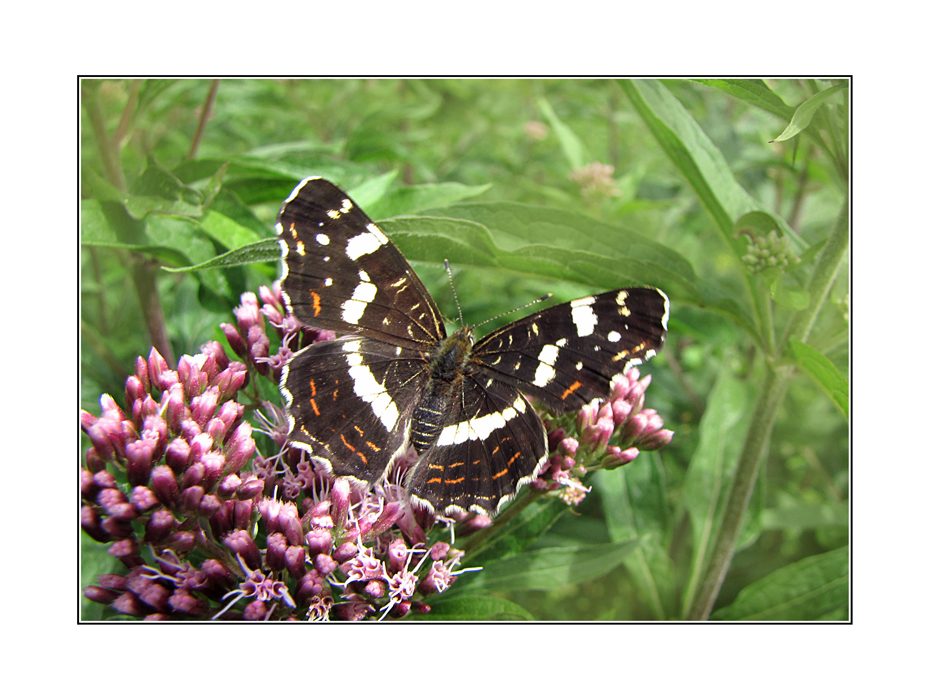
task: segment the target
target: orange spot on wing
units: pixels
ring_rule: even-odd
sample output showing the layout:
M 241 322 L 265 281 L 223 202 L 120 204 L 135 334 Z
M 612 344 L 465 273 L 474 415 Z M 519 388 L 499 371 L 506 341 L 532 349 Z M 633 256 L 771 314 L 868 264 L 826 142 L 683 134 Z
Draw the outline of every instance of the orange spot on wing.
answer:
M 456 484 L 460 483 L 464 481 L 464 477 L 461 477 L 461 478 L 449 480 L 446 480 L 445 483 L 450 484 Z
M 320 301 L 320 296 L 315 292 L 311 291 L 310 293 L 313 299 L 313 302 L 314 316 L 318 316 L 321 310 Z
M 315 399 L 311 398 L 310 400 L 311 406 L 315 414 L 315 415 L 319 416 L 321 415 L 319 410 L 315 401 Z
M 509 469 L 505 469 L 491 476 L 492 480 L 495 480 L 508 473 Z
M 363 462 L 367 465 L 368 462 L 366 457 L 360 452 L 350 444 L 347 442 L 343 434 L 340 434 L 340 437 L 345 446 L 358 455 Z
M 310 381 L 311 393 L 312 396 L 315 396 L 317 392 L 316 391 L 315 382 L 312 378 Z
M 561 396 L 563 400 L 572 393 L 583 385 L 578 381 L 574 381 L 572 385 L 565 390 Z

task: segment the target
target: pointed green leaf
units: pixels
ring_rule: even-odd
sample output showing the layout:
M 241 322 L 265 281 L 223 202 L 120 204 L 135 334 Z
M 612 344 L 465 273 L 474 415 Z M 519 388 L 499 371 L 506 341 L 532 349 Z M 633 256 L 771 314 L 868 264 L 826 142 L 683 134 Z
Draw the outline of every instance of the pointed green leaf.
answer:
M 609 225 L 584 216 L 558 209 L 505 202 L 461 203 L 441 209 L 427 210 L 426 214 L 466 220 L 483 225 L 488 233 L 490 246 L 481 248 L 494 256 L 495 266 L 535 275 L 582 283 L 590 287 L 611 288 L 641 284 L 659 286 L 673 298 L 699 303 L 694 272 L 689 262 L 676 251 L 627 228 Z M 390 231 L 390 223 L 385 221 L 385 230 Z M 403 252 L 408 253 L 398 241 Z M 457 262 L 449 255 L 450 262 Z M 441 262 L 441 258 L 429 261 Z
M 413 214 L 428 209 L 448 206 L 463 200 L 477 197 L 491 188 L 491 184 L 469 186 L 453 182 L 447 182 L 403 187 L 388 193 L 372 205 L 363 208 L 370 217 L 377 220 L 398 216 Z
M 789 343 L 797 366 L 808 374 L 837 406 L 848 421 L 849 415 L 849 384 L 846 378 L 827 357 L 811 346 L 792 338 Z
M 771 297 L 779 305 L 792 310 L 800 310 L 808 308 L 810 304 L 810 294 L 807 290 L 792 282 L 790 277 L 783 273 L 777 275 L 774 283 L 771 288 Z
M 636 110 L 671 161 L 694 190 L 699 200 L 732 247 L 733 222 L 748 212 L 763 209 L 739 184 L 722 154 L 691 115 L 661 82 L 653 80 L 621 80 L 620 84 Z M 772 214 L 778 221 L 781 229 L 803 244 L 783 219 Z
M 482 571 L 472 574 L 467 586 L 469 591 L 479 589 L 495 591 L 524 590 L 547 590 L 568 584 L 582 582 L 603 576 L 618 566 L 636 547 L 636 541 L 572 547 L 558 547 L 530 550 L 503 560 L 487 564 Z
M 795 112 L 790 122 L 783 132 L 771 142 L 787 141 L 803 131 L 810 123 L 819 108 L 832 96 L 838 92 L 848 89 L 846 84 L 832 86 L 818 93 L 800 105 Z
M 490 596 L 482 596 L 464 595 L 455 597 L 427 598 L 425 602 L 431 606 L 431 612 L 420 615 L 413 614 L 406 618 L 412 621 L 498 621 L 532 621 L 534 616 L 520 606 L 506 599 Z
M 210 210 L 200 221 L 200 228 L 230 251 L 254 243 L 261 239 L 254 231 L 241 225 L 234 220 L 214 210 Z
M 280 248 L 275 238 L 266 238 L 214 257 L 197 264 L 183 267 L 164 267 L 167 272 L 188 272 L 214 268 L 237 267 L 248 264 L 279 261 L 281 256 Z
M 793 111 L 791 107 L 785 103 L 781 97 L 765 84 L 764 80 L 756 79 L 700 79 L 693 81 L 716 88 L 733 96 L 745 102 L 786 120 L 790 118 Z
M 827 553 L 809 557 L 776 570 L 764 578 L 749 585 L 739 593 L 732 604 L 712 614 L 711 620 L 770 621 L 805 621 L 827 619 L 832 620 L 849 619 L 849 550 L 847 546 Z
M 595 494 L 600 497 L 611 540 L 617 542 L 634 539 L 638 541 L 638 548 L 622 562 L 636 584 L 642 600 L 649 606 L 656 620 L 667 619 L 675 590 L 674 566 L 664 544 L 669 526 L 668 498 L 662 473 L 657 464 L 658 458 L 653 453 L 643 453 L 632 463 L 620 469 L 597 471 L 594 477 Z
M 376 204 L 384 198 L 398 173 L 396 169 L 379 176 L 367 180 L 360 185 L 353 187 L 349 193 L 350 197 L 367 213 L 373 218 L 376 218 L 370 212 L 374 209 Z
M 726 499 L 747 424 L 750 402 L 745 386 L 728 373 L 721 373 L 708 399 L 707 407 L 699 426 L 699 442 L 687 470 L 681 499 L 691 522 L 693 556 L 689 581 L 686 588 L 683 609 L 689 609 L 696 586 L 704 569 L 717 533 L 726 503 Z
M 546 98 L 539 98 L 537 104 L 544 117 L 551 125 L 569 164 L 571 170 L 575 170 L 590 162 L 589 158 L 581 141 L 570 127 L 560 120 Z
M 517 554 L 532 546 L 566 511 L 565 505 L 557 499 L 539 499 L 526 507 L 502 529 L 492 525 L 494 529 L 488 537 L 482 541 L 478 549 L 471 546 L 472 538 L 466 539 L 462 546 L 466 553 L 462 564 L 466 566 L 479 566 Z M 478 536 L 486 535 L 484 531 L 479 531 Z

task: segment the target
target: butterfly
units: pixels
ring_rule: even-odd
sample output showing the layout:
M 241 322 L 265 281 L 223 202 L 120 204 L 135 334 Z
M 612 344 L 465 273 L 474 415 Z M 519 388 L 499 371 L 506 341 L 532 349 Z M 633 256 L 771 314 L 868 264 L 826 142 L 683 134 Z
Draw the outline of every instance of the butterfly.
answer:
M 403 480 L 410 500 L 443 514 L 472 511 L 492 515 L 526 483 L 535 479 L 548 457 L 546 431 L 526 395 L 539 399 L 554 414 L 577 410 L 588 402 L 608 395 L 612 378 L 658 353 L 666 338 L 670 304 L 664 292 L 648 287 L 619 289 L 546 308 L 503 327 L 476 341 L 468 325 L 448 335 L 436 304 L 401 252 L 358 206 L 337 186 L 321 178 L 306 178 L 285 199 L 275 224 L 283 260 L 282 289 L 287 308 L 305 325 L 341 333 L 337 339 L 309 345 L 293 355 L 282 372 L 280 387 L 287 405 L 290 443 L 309 452 L 315 463 L 332 474 L 369 485 L 383 478 L 396 460 L 412 446 L 417 458 Z

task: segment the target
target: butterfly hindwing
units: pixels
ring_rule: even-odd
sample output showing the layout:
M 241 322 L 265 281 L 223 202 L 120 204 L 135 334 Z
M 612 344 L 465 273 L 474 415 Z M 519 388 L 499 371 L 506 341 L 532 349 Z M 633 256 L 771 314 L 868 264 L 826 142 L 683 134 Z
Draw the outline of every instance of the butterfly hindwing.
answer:
M 501 505 L 516 494 L 520 486 L 536 477 L 547 456 L 546 434 L 541 421 L 528 402 L 515 387 L 475 374 L 464 378 L 460 399 L 455 401 L 435 442 L 421 456 L 415 468 L 408 475 L 406 486 L 414 499 L 425 502 L 440 510 L 465 512 L 472 510 L 495 514 Z
M 399 251 L 362 210 L 338 187 L 320 178 L 307 178 L 295 188 L 280 210 L 277 225 L 284 267 L 281 283 L 288 304 L 297 318 L 307 325 L 343 333 L 353 333 L 408 347 L 437 342 L 446 335 L 438 309 L 422 283 Z
M 649 359 L 661 349 L 667 332 L 668 298 L 659 290 L 645 287 L 621 289 L 579 299 L 542 310 L 491 333 L 476 344 L 472 359 L 492 376 L 511 382 L 525 392 L 542 400 L 556 413 L 576 410 L 594 398 L 605 398 L 609 392 L 611 380 L 631 366 Z
M 282 376 L 281 389 L 287 400 L 290 423 L 289 442 L 305 448 L 328 472 L 369 483 L 376 481 L 386 472 L 396 454 L 403 451 L 407 440 L 411 414 L 428 376 L 428 367 L 419 354 L 407 349 L 356 336 L 346 336 L 337 340 L 312 344 L 296 353 L 289 362 Z

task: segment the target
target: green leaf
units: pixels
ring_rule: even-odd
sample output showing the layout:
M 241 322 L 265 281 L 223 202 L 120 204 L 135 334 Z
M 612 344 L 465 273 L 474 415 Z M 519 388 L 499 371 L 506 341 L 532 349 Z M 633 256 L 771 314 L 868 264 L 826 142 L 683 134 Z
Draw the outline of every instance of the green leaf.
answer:
M 275 238 L 266 238 L 196 264 L 182 267 L 164 267 L 167 272 L 186 272 L 218 268 L 237 267 L 248 264 L 279 261 L 281 255 L 279 246 Z
M 95 199 L 81 201 L 80 227 L 81 245 L 109 247 L 120 247 L 117 234 L 112 227 L 102 207 L 101 202 Z
M 749 229 L 763 236 L 767 236 L 772 230 L 782 233 L 779 221 L 773 216 L 767 212 L 759 210 L 754 210 L 745 214 L 738 218 L 734 225 L 734 235 L 741 235 L 745 230 Z
M 491 596 L 469 596 L 429 598 L 425 601 L 432 608 L 429 613 L 410 615 L 407 619 L 414 621 L 530 621 L 534 619 L 531 613 L 520 606 L 508 600 Z
M 557 499 L 539 499 L 529 505 L 502 528 L 495 528 L 477 549 L 471 546 L 470 539 L 464 540 L 463 547 L 466 553 L 462 563 L 466 566 L 479 566 L 520 553 L 535 543 L 566 511 L 565 505 Z M 479 531 L 478 535 L 484 535 L 484 531 Z
M 496 267 L 500 251 L 496 248 L 486 227 L 474 222 L 457 219 L 427 216 L 396 217 L 379 223 L 382 229 L 408 259 L 439 263 L 446 259 L 457 265 L 468 265 L 478 267 Z
M 199 222 L 201 229 L 226 248 L 232 250 L 254 243 L 261 239 L 254 231 L 241 225 L 234 220 L 214 210 L 209 210 Z
M 706 410 L 699 427 L 699 442 L 687 469 L 682 495 L 683 504 L 691 522 L 693 556 L 689 581 L 686 588 L 683 609 L 688 610 L 698 582 L 707 562 L 725 508 L 727 495 L 747 424 L 750 401 L 745 385 L 728 373 L 721 373 L 709 396 Z
M 848 527 L 849 521 L 849 502 L 811 504 L 798 502 L 792 505 L 784 505 L 763 510 L 761 520 L 762 527 L 767 530 L 802 529 L 812 529 L 824 527 L 835 527 L 839 526 Z
M 740 592 L 732 604 L 711 614 L 711 620 L 772 621 L 803 621 L 825 619 L 848 619 L 849 609 L 849 551 L 847 546 L 824 554 L 808 557 L 779 569 L 762 579 L 749 585 Z
M 372 205 L 363 207 L 366 213 L 373 219 L 384 219 L 396 216 L 408 215 L 432 208 L 444 207 L 463 200 L 479 196 L 491 188 L 491 184 L 469 186 L 453 182 L 447 182 L 403 187 L 389 193 Z
M 135 219 L 140 219 L 150 213 L 195 217 L 201 215 L 203 196 L 198 190 L 183 183 L 175 176 L 160 165 L 153 157 L 149 157 L 146 168 L 137 180 L 132 185 L 126 205 L 127 210 Z
M 658 80 L 621 80 L 620 84 L 636 110 L 671 161 L 691 186 L 718 229 L 732 246 L 733 223 L 745 214 L 763 208 L 738 183 L 721 152 L 707 136 L 692 116 Z M 781 230 L 795 236 L 787 222 L 776 215 L 771 215 L 778 220 Z
M 745 102 L 786 120 L 790 118 L 793 110 L 790 106 L 786 104 L 780 96 L 769 88 L 762 79 L 701 79 L 693 81 L 716 88 L 733 96 Z
M 827 357 L 811 346 L 792 338 L 790 342 L 791 350 L 797 366 L 808 374 L 836 405 L 848 421 L 849 415 L 849 384 L 846 378 Z
M 629 229 L 610 225 L 564 210 L 505 202 L 460 203 L 440 209 L 428 210 L 425 214 L 465 220 L 483 226 L 486 233 L 481 235 L 480 252 L 492 256 L 494 266 L 523 273 L 580 283 L 590 287 L 611 288 L 646 284 L 660 287 L 674 299 L 699 303 L 694 272 L 689 262 L 677 252 Z M 396 241 L 405 255 L 431 262 L 441 262 L 444 256 L 454 263 L 469 264 L 467 259 L 459 261 L 454 257 L 455 251 L 447 255 L 417 258 L 418 253 L 413 245 L 408 251 L 399 237 Z M 387 233 L 398 231 L 394 219 L 383 224 Z
M 203 207 L 206 209 L 210 207 L 222 188 L 224 179 L 230 163 L 226 162 L 212 174 L 206 183 L 202 187 L 201 191 L 203 198 Z
M 789 124 L 782 133 L 771 142 L 787 141 L 803 131 L 809 125 L 817 111 L 830 97 L 840 91 L 848 89 L 848 85 L 842 84 L 833 86 L 818 93 L 801 104 L 796 110 Z
M 468 582 L 468 591 L 479 589 L 498 591 L 531 590 L 549 590 L 564 585 L 586 581 L 605 575 L 618 566 L 636 547 L 636 541 L 572 547 L 556 547 L 532 550 L 486 565 L 481 572 L 470 574 L 471 578 Z
M 391 185 L 396 178 L 398 171 L 393 170 L 377 177 L 371 178 L 360 185 L 353 187 L 349 193 L 350 197 L 357 203 L 359 207 L 373 218 L 375 218 L 370 212 L 386 195 Z
M 774 301 L 781 306 L 795 311 L 805 309 L 810 305 L 810 296 L 809 291 L 791 282 L 791 278 L 782 272 L 778 274 L 771 288 L 771 296 Z
M 539 98 L 537 104 L 544 117 L 551 125 L 569 164 L 570 170 L 576 170 L 591 161 L 581 141 L 570 127 L 560 120 L 546 98 Z
M 674 565 L 664 544 L 669 523 L 668 503 L 669 499 L 663 475 L 657 464 L 658 459 L 653 453 L 643 453 L 632 463 L 620 469 L 597 471 L 594 477 L 594 491 L 599 497 L 611 540 L 617 542 L 633 539 L 638 541 L 637 549 L 622 562 L 635 582 L 641 598 L 651 610 L 655 619 L 667 619 L 675 590 Z

